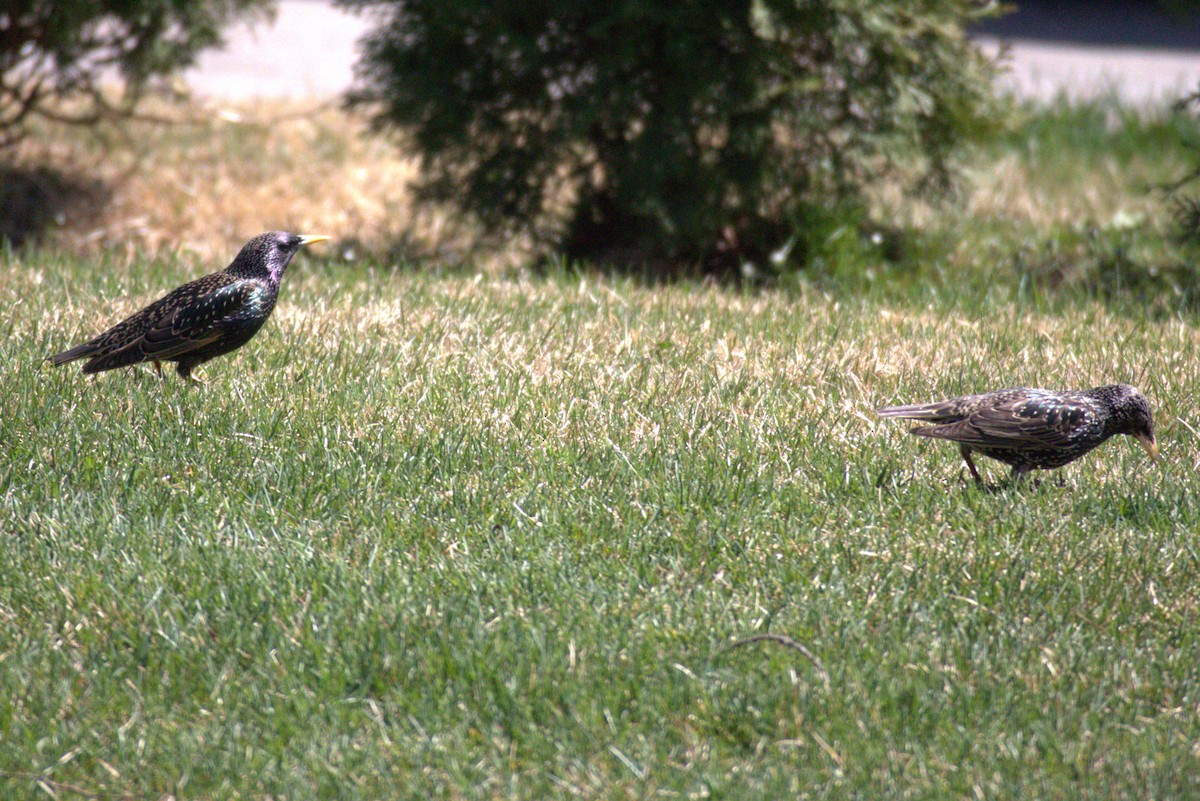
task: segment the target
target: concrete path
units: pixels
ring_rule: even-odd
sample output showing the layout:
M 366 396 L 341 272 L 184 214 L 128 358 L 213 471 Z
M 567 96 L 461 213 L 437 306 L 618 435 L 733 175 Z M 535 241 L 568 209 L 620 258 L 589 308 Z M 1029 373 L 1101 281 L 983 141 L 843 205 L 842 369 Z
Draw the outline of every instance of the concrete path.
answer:
M 1020 13 L 985 26 L 978 39 L 991 52 L 997 52 L 1004 41 L 1009 45 L 1010 68 L 1001 85 L 1027 99 L 1050 100 L 1062 93 L 1075 100 L 1116 92 L 1135 105 L 1167 104 L 1187 91 L 1200 88 L 1200 29 L 1194 37 L 1189 25 L 1163 19 L 1137 4 L 1100 0 L 1065 0 L 1055 3 L 1023 2 Z M 229 31 L 227 49 L 208 53 L 185 76 L 197 96 L 245 100 L 257 97 L 334 97 L 351 85 L 358 39 L 371 28 L 369 20 L 334 7 L 328 0 L 280 0 L 276 21 L 272 25 L 239 26 Z

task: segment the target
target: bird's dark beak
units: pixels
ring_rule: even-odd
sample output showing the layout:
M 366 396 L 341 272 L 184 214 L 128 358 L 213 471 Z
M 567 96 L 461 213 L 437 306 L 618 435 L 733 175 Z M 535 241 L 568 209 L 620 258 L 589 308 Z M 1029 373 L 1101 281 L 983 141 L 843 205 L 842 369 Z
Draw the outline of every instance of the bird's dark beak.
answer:
M 300 240 L 300 246 L 304 246 L 318 242 L 330 240 L 331 236 L 319 235 L 301 235 Z
M 1139 432 L 1134 435 L 1138 442 L 1149 455 L 1153 461 L 1158 461 L 1159 451 L 1154 435 L 1147 432 Z

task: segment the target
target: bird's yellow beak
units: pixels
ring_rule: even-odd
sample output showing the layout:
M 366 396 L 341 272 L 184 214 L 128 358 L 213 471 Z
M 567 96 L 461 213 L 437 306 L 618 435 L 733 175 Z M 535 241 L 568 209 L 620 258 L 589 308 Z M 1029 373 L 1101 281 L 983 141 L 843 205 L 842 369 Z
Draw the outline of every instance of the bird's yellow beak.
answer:
M 1138 442 L 1149 455 L 1153 461 L 1158 461 L 1159 451 L 1155 438 L 1152 434 L 1144 433 L 1138 433 L 1134 435 Z
M 330 240 L 331 236 L 319 235 L 302 235 L 300 238 L 300 245 L 304 246 L 318 242 Z

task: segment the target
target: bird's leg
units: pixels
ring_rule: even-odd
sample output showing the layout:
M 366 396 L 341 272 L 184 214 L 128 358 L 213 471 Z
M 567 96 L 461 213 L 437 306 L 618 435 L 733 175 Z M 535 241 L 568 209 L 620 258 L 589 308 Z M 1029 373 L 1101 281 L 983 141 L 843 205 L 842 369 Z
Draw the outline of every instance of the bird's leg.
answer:
M 1014 466 L 1010 478 L 1011 485 L 1015 487 L 1020 485 L 1028 474 L 1030 472 L 1028 468 L 1023 468 L 1018 466 Z
M 191 375 L 191 366 L 185 362 L 181 361 L 177 363 L 177 374 L 191 385 L 196 387 L 203 386 L 204 382 Z
M 161 380 L 163 376 L 161 361 L 157 359 L 153 359 L 153 365 L 156 371 L 158 378 Z
M 983 481 L 975 466 L 971 457 L 972 449 L 965 445 L 960 445 L 960 453 L 976 483 L 982 485 Z

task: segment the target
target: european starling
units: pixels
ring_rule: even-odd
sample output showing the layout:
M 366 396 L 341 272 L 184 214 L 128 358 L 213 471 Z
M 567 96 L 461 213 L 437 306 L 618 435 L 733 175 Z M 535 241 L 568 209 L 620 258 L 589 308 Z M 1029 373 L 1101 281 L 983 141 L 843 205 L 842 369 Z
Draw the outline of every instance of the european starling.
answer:
M 1121 383 L 1081 391 L 1057 391 L 1029 388 L 1013 388 L 926 404 L 889 407 L 875 410 L 880 416 L 925 421 L 932 424 L 911 429 L 913 434 L 959 442 L 962 456 L 977 484 L 983 482 L 971 458 L 973 450 L 1011 466 L 1014 484 L 1032 469 L 1055 469 L 1076 460 L 1117 433 L 1134 436 L 1153 459 L 1158 454 L 1149 402 L 1136 388 Z
M 283 274 L 294 254 L 304 245 L 330 239 L 326 236 L 303 236 L 285 232 L 268 232 L 255 237 L 246 244 L 227 268 L 185 284 L 91 340 L 47 359 L 57 365 L 87 357 L 83 373 L 95 373 L 151 360 L 161 376 L 161 361 L 175 361 L 180 377 L 190 381 L 192 369 L 204 362 L 239 348 L 252 338 L 273 311 Z

